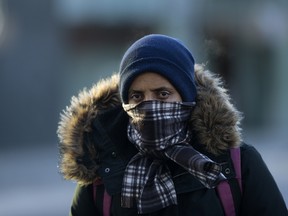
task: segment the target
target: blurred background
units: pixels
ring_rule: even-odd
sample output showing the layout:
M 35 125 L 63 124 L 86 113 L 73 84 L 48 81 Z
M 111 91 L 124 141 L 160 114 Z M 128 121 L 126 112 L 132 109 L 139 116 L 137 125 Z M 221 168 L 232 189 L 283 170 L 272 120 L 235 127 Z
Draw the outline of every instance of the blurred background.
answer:
M 0 0 L 0 145 L 0 216 L 11 216 L 68 215 L 75 183 L 63 180 L 58 171 L 57 127 L 60 113 L 70 102 L 70 98 L 85 87 L 89 88 L 100 79 L 117 72 L 122 55 L 132 42 L 148 33 L 156 33 L 167 34 L 180 39 L 191 49 L 198 63 L 205 63 L 210 70 L 222 75 L 237 108 L 244 113 L 243 128 L 243 137 L 246 142 L 253 145 L 259 150 L 275 178 L 287 204 L 288 200 L 288 156 L 288 113 L 288 71 L 288 0 L 258 0 L 242 1 L 220 0 L 216 1 L 208 0 L 147 0 L 143 1 L 125 0 L 64 0 L 60 1 L 52 0 L 43 1 L 33 0 Z

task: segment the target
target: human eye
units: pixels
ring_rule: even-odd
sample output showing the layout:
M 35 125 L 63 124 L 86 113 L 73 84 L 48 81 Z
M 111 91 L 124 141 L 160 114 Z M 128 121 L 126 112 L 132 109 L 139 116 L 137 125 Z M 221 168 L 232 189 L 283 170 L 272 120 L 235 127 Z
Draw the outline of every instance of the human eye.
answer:
M 141 93 L 137 92 L 133 92 L 129 94 L 129 103 L 138 103 L 142 101 L 143 99 L 143 95 Z
M 159 91 L 158 95 L 160 99 L 167 99 L 171 94 L 171 92 L 167 90 L 163 90 Z

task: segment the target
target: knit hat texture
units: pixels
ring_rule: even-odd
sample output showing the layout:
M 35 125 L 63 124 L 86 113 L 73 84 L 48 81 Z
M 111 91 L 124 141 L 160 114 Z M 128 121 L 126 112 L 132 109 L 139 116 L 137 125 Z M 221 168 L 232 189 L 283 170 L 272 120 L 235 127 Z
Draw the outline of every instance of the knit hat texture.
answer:
M 177 39 L 168 36 L 156 34 L 152 34 L 143 37 L 130 46 L 123 57 L 120 66 L 120 82 L 119 89 L 121 98 L 123 103 L 128 103 L 128 91 L 134 79 L 139 75 L 145 72 L 154 72 L 166 78 L 171 83 L 181 96 L 183 101 L 188 102 L 195 101 L 196 93 L 196 89 L 194 77 L 194 59 L 191 53 L 182 42 Z

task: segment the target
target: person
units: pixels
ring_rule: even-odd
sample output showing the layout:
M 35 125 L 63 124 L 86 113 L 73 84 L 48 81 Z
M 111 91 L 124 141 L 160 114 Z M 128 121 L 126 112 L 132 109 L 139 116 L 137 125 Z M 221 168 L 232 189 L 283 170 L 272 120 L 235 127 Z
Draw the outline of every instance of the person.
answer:
M 234 188 L 233 200 L 236 204 L 236 215 L 287 215 L 287 208 L 283 198 L 270 172 L 256 149 L 242 141 L 240 124 L 242 115 L 233 105 L 220 77 L 205 69 L 203 65 L 195 64 L 192 54 L 180 40 L 165 35 L 151 34 L 143 37 L 132 44 L 125 53 L 121 62 L 119 73 L 100 81 L 88 90 L 84 90 L 76 97 L 72 98 L 70 106 L 62 113 L 58 128 L 60 156 L 60 170 L 64 178 L 76 181 L 77 185 L 71 207 L 70 215 L 150 215 L 164 216 L 209 215 L 225 215 L 224 208 L 216 188 L 222 182 L 228 180 Z M 232 148 L 240 148 L 242 184 L 235 184 L 235 170 L 232 165 L 230 152 Z M 95 185 L 98 185 L 97 192 L 102 191 L 110 196 L 110 204 L 102 197 L 95 197 Z

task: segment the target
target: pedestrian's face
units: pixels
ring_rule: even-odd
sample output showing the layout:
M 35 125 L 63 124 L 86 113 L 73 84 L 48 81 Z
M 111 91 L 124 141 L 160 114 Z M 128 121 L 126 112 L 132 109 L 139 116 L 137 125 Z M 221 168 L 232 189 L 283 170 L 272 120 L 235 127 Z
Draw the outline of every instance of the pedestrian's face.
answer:
M 129 104 L 137 104 L 143 101 L 154 100 L 162 101 L 167 102 L 181 102 L 182 100 L 181 96 L 171 83 L 165 78 L 162 76 L 152 72 L 146 72 L 136 77 L 132 83 L 129 90 L 128 101 Z

